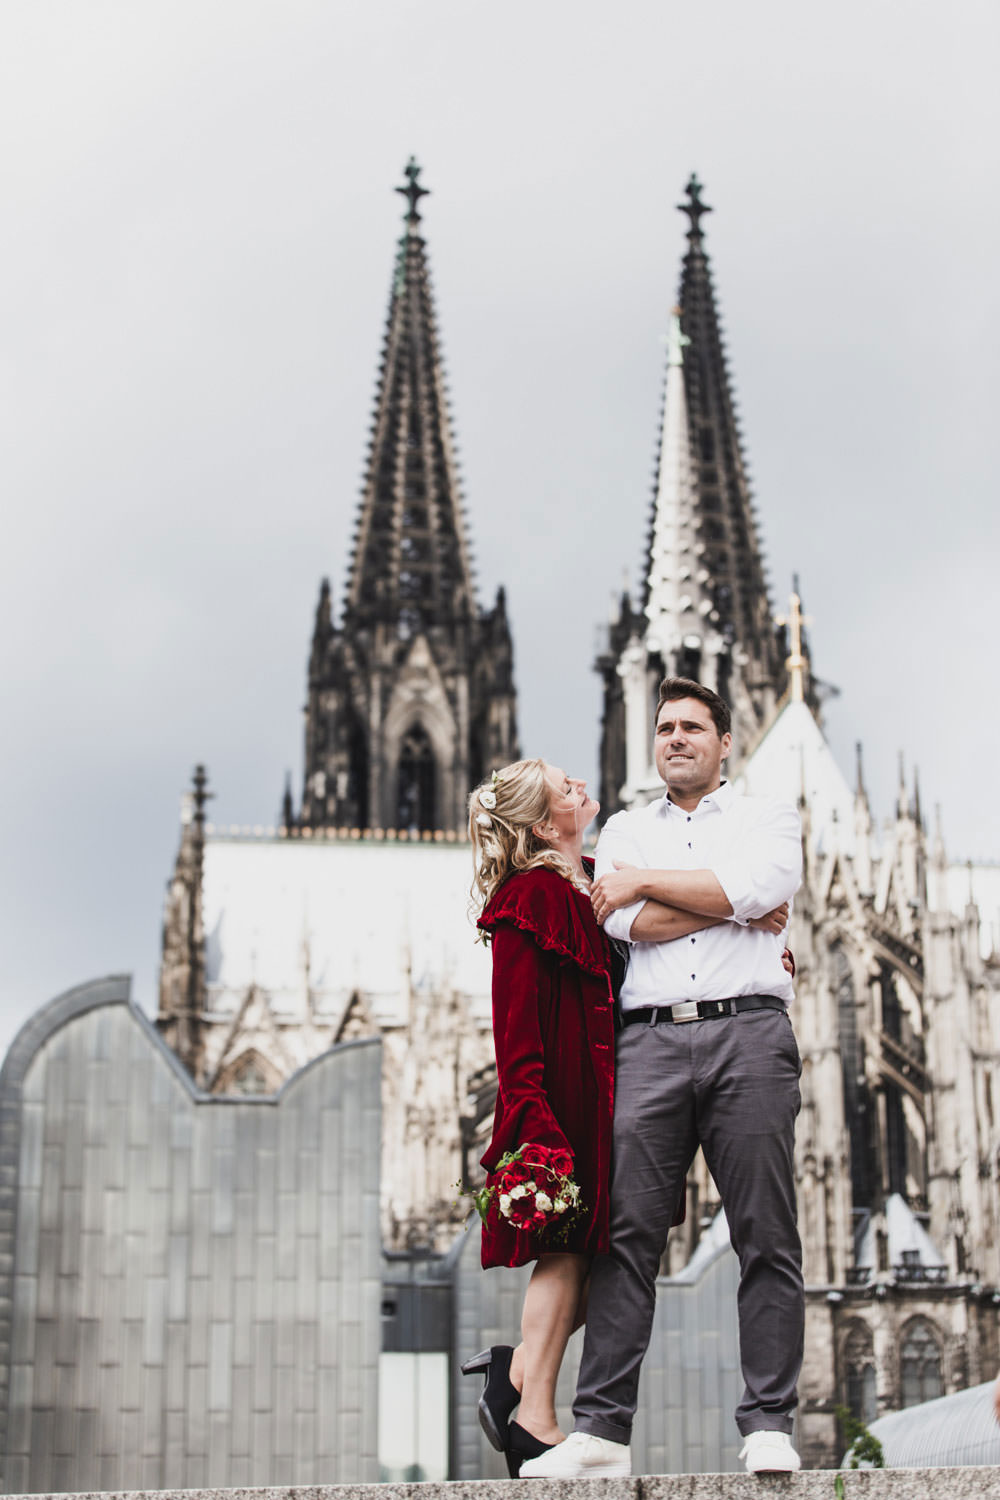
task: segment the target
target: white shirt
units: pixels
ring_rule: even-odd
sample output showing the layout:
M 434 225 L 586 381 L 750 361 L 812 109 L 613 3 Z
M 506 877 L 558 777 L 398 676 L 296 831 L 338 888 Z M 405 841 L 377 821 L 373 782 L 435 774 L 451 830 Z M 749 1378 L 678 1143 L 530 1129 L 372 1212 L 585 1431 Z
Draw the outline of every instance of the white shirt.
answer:
M 748 928 L 743 924 L 790 900 L 802 880 L 801 822 L 793 806 L 770 799 L 737 794 L 730 783 L 725 782 L 688 813 L 665 796 L 647 807 L 614 815 L 602 831 L 595 854 L 595 878 L 614 870 L 614 860 L 639 867 L 668 870 L 713 870 L 733 909 L 733 918 L 687 936 L 659 942 L 632 941 L 628 932 L 644 901 L 614 911 L 603 924 L 607 936 L 630 943 L 630 960 L 620 999 L 624 1010 L 696 1000 L 708 1000 L 767 993 L 789 1002 L 793 997 L 792 980 L 780 963 L 785 937 Z

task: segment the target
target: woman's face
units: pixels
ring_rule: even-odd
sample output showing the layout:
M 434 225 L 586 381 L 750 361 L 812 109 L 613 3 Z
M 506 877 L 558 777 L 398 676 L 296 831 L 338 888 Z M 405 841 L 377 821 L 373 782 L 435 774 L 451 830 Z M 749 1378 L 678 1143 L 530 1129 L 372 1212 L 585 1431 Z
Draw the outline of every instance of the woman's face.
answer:
M 546 777 L 550 790 L 550 801 L 548 822 L 557 832 L 559 845 L 573 844 L 582 838 L 583 833 L 599 812 L 599 803 L 587 794 L 585 781 L 569 777 L 562 769 L 546 764 Z

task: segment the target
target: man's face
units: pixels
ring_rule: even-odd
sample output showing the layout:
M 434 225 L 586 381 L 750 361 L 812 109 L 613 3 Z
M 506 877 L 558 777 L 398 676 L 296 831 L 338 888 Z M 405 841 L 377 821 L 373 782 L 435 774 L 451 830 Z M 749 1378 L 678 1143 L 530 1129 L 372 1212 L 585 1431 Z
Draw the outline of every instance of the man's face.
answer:
M 658 715 L 655 735 L 654 754 L 657 771 L 670 790 L 685 797 L 705 795 L 720 785 L 722 765 L 731 748 L 731 736 L 728 732 L 720 738 L 708 707 L 696 699 L 686 698 L 663 703 Z

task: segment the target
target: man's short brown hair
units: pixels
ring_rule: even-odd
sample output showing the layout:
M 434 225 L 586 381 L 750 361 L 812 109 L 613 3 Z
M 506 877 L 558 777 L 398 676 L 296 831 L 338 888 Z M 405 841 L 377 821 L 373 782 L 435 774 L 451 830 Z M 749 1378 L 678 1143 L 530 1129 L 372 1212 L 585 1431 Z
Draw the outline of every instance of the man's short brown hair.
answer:
M 681 677 L 668 677 L 660 683 L 656 714 L 657 723 L 664 703 L 690 698 L 701 702 L 709 709 L 718 734 L 720 738 L 731 731 L 731 712 L 728 704 L 715 692 L 694 680 Z

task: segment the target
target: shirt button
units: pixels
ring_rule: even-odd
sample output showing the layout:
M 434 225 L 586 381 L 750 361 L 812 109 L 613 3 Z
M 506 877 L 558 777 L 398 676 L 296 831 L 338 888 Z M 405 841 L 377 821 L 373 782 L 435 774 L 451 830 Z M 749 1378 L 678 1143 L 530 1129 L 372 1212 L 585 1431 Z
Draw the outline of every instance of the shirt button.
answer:
M 689 841 L 687 846 L 690 850 L 693 847 L 691 842 Z
M 696 976 L 693 972 L 691 975 L 691 979 L 693 982 L 696 978 Z
M 696 941 L 696 940 L 695 936 L 691 936 L 690 940 L 693 945 Z

